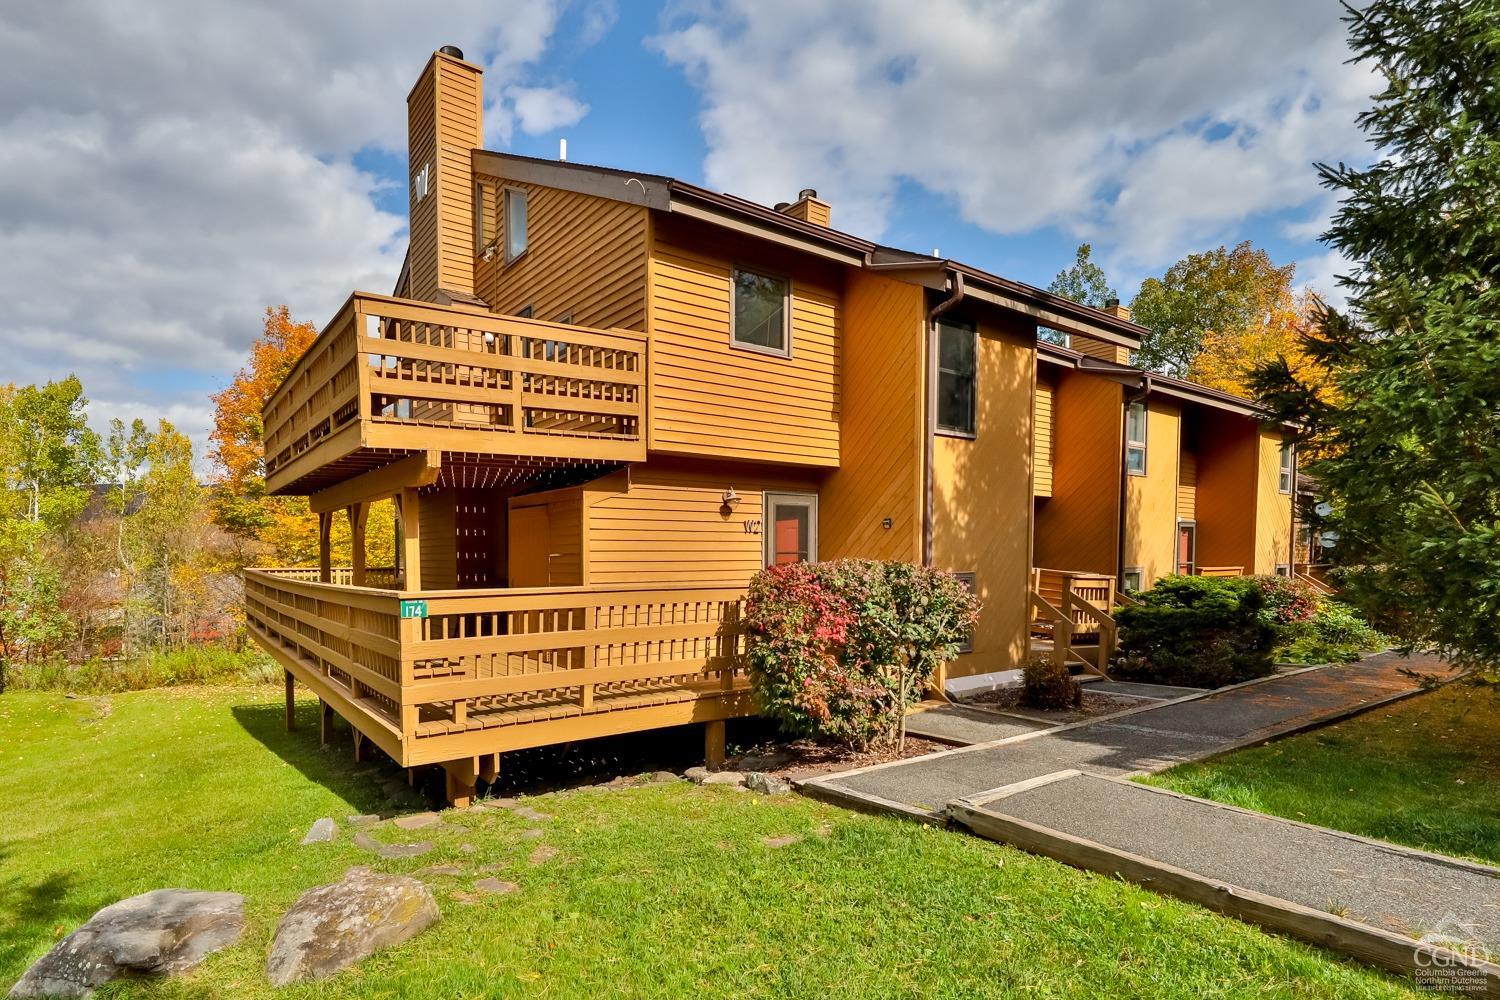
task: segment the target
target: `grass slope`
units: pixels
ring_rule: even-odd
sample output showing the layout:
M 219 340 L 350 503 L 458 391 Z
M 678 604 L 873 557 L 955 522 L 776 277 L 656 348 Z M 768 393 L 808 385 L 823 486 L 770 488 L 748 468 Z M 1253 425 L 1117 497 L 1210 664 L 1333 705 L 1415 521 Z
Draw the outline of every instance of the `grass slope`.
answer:
M 1500 865 L 1500 747 L 1500 689 L 1454 684 L 1322 729 L 1199 764 L 1185 765 L 1146 779 L 1153 784 L 1229 804 L 1420 848 Z
M 314 704 L 300 706 L 300 733 L 283 733 L 275 688 L 162 689 L 86 700 L 23 692 L 0 699 L 0 990 L 55 941 L 100 907 L 122 897 L 161 886 L 233 889 L 248 895 L 250 926 L 242 942 L 181 980 L 121 983 L 103 992 L 110 997 L 271 997 L 262 966 L 277 917 L 308 887 L 334 880 L 355 863 L 400 873 L 447 861 L 465 868 L 463 878 L 430 877 L 444 915 L 437 928 L 330 981 L 273 992 L 278 997 L 684 996 L 1381 997 L 1413 995 L 1399 981 L 1184 904 L 957 833 L 843 811 L 795 796 L 773 799 L 680 783 L 618 791 L 586 789 L 527 800 L 554 818 L 533 825 L 506 811 L 448 813 L 442 827 L 403 834 L 382 824 L 379 838 L 432 839 L 438 848 L 423 858 L 382 862 L 350 845 L 347 828 L 333 845 L 297 846 L 313 819 L 381 809 L 378 767 L 350 762 L 347 738 L 325 752 L 316 748 Z M 483 873 L 519 882 L 520 893 L 466 904 L 453 896 Z M 528 858 L 540 843 L 560 852 L 539 865 Z M 773 849 L 765 837 L 800 834 L 798 843 Z M 519 837 L 529 825 L 546 829 L 540 840 Z

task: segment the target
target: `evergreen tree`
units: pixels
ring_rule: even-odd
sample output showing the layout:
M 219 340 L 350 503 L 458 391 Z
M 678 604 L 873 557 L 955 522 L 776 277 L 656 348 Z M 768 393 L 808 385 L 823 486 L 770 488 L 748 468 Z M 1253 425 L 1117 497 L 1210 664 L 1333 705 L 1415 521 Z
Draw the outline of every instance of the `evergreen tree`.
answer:
M 1321 178 L 1342 200 L 1324 240 L 1353 262 L 1346 313 L 1326 309 L 1302 346 L 1334 389 L 1320 401 L 1282 360 L 1264 366 L 1253 380 L 1262 399 L 1282 415 L 1300 418 L 1324 456 L 1312 467 L 1336 512 L 1328 525 L 1339 533 L 1332 555 L 1346 569 L 1348 592 L 1385 626 L 1413 644 L 1443 651 L 1458 665 L 1495 670 L 1500 657 L 1500 281 L 1500 0 L 1374 0 L 1363 9 L 1345 8 L 1355 59 L 1378 70 L 1385 86 L 1358 121 L 1374 146 L 1375 162 L 1367 167 L 1320 165 Z

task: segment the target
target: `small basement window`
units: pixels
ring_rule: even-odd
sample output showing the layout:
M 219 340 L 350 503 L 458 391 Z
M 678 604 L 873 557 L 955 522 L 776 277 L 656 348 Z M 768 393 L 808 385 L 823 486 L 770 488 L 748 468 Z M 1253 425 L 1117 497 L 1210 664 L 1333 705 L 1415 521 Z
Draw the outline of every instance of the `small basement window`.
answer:
M 528 247 L 527 222 L 527 192 L 519 188 L 507 187 L 504 192 L 503 212 L 505 245 L 505 262 L 509 263 L 523 254 Z
M 732 275 L 731 341 L 734 346 L 783 356 L 790 356 L 790 281 L 785 278 L 772 276 L 736 268 Z
M 973 324 L 941 319 L 938 328 L 937 398 L 937 430 L 953 434 L 973 436 L 976 430 L 975 419 L 977 332 Z
M 1122 587 L 1128 593 L 1140 592 L 1143 588 L 1144 569 L 1140 567 L 1131 567 L 1125 569 L 1122 575 Z
M 1126 427 L 1126 470 L 1131 475 L 1145 476 L 1147 466 L 1147 410 L 1144 402 L 1136 401 L 1128 404 Z

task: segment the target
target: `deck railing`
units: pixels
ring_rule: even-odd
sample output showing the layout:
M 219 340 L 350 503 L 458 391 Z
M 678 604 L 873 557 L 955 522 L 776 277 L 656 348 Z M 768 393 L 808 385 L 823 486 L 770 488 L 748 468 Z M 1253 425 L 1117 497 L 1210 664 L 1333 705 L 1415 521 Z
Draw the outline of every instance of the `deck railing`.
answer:
M 572 587 L 412 592 L 349 587 L 300 579 L 305 571 L 245 570 L 247 620 L 258 640 L 291 655 L 299 666 L 367 712 L 399 742 L 403 765 L 429 763 L 458 757 L 466 744 L 443 739 L 525 722 L 679 702 L 743 689 L 746 683 L 740 631 L 743 589 L 691 587 L 613 588 Z
M 1112 613 L 1119 599 L 1114 577 L 1103 574 L 1042 568 L 1033 568 L 1031 602 L 1035 629 L 1050 637 L 1053 643 L 1052 657 L 1061 666 L 1073 658 L 1081 660 L 1095 672 L 1107 675 L 1108 664 L 1118 645 L 1118 629 Z M 1094 646 L 1087 654 L 1077 646 Z
M 292 468 L 298 459 L 353 425 L 363 428 L 346 448 L 431 449 L 568 459 L 644 460 L 645 337 L 628 331 L 602 331 L 356 292 L 299 360 L 263 409 L 268 485 L 274 490 L 296 479 Z

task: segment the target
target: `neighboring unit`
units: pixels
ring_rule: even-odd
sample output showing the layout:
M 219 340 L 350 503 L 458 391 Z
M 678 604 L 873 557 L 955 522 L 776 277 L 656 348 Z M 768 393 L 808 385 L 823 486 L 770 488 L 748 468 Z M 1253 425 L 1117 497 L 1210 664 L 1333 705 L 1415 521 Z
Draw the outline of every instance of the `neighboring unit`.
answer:
M 444 765 L 452 800 L 463 803 L 512 749 L 694 722 L 706 723 L 709 758 L 723 754 L 723 720 L 753 713 L 739 641 L 741 601 L 751 575 L 768 564 L 849 557 L 908 560 L 964 574 L 985 603 L 979 626 L 948 677 L 1014 668 L 1026 658 L 1039 622 L 1074 635 L 1108 630 L 1117 581 L 1139 587 L 1172 570 L 1265 572 L 1290 559 L 1290 499 L 1276 488 L 1279 432 L 1263 431 L 1250 403 L 1124 365 L 1143 332 L 1122 310 L 1098 311 L 956 262 L 892 249 L 831 229 L 829 207 L 811 189 L 772 209 L 666 177 L 482 151 L 480 70 L 451 47 L 434 54 L 408 99 L 411 243 L 394 297 L 355 292 L 265 405 L 266 486 L 274 494 L 308 495 L 322 522 L 320 567 L 246 571 L 248 627 L 287 670 L 288 697 L 298 680 L 355 727 L 357 753 L 373 742 L 404 766 Z M 370 502 L 394 496 L 399 514 L 398 565 L 365 567 L 362 530 Z M 348 517 L 354 534 L 354 565 L 329 565 L 332 518 Z M 1038 346 L 1037 325 L 1069 333 L 1082 351 Z M 1089 667 L 1108 658 L 1102 638 Z

